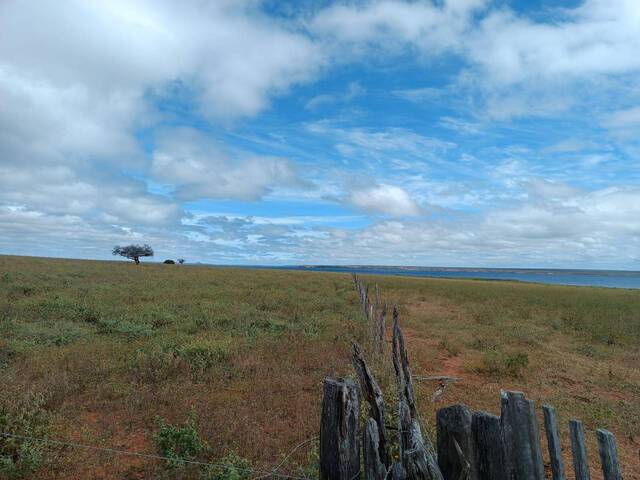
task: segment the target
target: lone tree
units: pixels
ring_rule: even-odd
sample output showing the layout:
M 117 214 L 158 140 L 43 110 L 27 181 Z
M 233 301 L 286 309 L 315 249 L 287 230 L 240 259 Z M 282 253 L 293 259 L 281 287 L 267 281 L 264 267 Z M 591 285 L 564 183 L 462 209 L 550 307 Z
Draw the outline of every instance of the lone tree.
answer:
M 180 258 L 177 260 L 180 265 L 184 264 L 185 263 L 185 259 L 184 258 Z
M 140 262 L 140 257 L 152 257 L 154 254 L 152 247 L 147 244 L 141 245 L 132 245 L 134 244 L 126 246 L 115 246 L 112 252 L 113 255 L 119 255 L 132 260 L 137 264 L 141 263 Z

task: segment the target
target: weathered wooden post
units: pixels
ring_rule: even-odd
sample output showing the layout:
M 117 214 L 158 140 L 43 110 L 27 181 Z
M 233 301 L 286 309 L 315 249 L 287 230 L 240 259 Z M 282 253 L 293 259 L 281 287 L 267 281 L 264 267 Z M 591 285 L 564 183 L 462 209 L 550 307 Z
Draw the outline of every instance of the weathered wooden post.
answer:
M 358 390 L 354 380 L 330 377 L 325 379 L 320 434 L 320 480 L 354 480 L 360 471 L 359 408 Z
M 387 473 L 387 469 L 380 459 L 379 450 L 379 435 L 377 423 L 373 418 L 369 418 L 366 422 L 363 437 L 363 450 L 364 462 L 365 480 L 384 480 Z
M 534 402 L 526 398 L 522 392 L 504 392 L 502 398 L 502 409 L 501 422 L 505 464 L 507 468 L 507 478 L 512 478 L 516 480 L 544 480 L 544 468 L 540 443 L 540 437 Z
M 391 471 L 391 479 L 394 480 L 405 480 L 406 478 L 406 472 L 401 462 L 397 462 L 393 464 Z
M 551 463 L 552 475 L 553 480 L 564 480 L 566 479 L 561 449 L 561 445 L 558 427 L 557 415 L 554 407 L 547 405 L 543 406 L 545 429 L 549 454 Z
M 472 415 L 469 409 L 463 405 L 454 405 L 449 407 L 439 409 L 436 414 L 437 426 L 437 451 L 438 465 L 445 479 L 459 479 L 467 464 L 469 465 L 469 479 L 478 480 L 472 429 Z M 464 458 L 462 460 L 459 455 L 458 448 Z
M 359 346 L 356 342 L 352 342 L 352 352 L 353 365 L 358 377 L 361 390 L 370 407 L 370 414 L 377 425 L 378 440 L 376 442 L 378 445 L 379 450 L 378 454 L 381 462 L 387 467 L 390 465 L 390 461 L 387 449 L 387 436 L 385 422 L 385 406 L 382 392 L 365 360 L 361 350 Z
M 597 432 L 599 451 L 604 480 L 622 480 L 622 475 L 618 460 L 616 444 L 614 435 L 606 429 L 598 429 Z
M 412 480 L 416 479 L 423 480 L 444 480 L 438 466 L 435 452 L 429 440 L 423 438 L 418 418 L 410 368 L 403 334 L 399 326 L 397 309 L 394 307 L 393 341 L 392 356 L 396 377 L 399 400 L 399 415 L 398 426 L 400 450 L 400 454 L 407 479 Z
M 486 412 L 474 412 L 472 416 L 472 430 L 474 442 L 476 472 L 478 480 L 507 480 L 504 464 L 502 447 L 500 417 Z
M 574 470 L 576 480 L 590 480 L 590 475 L 587 452 L 582 422 L 574 419 L 569 421 L 570 429 L 571 445 L 572 449 Z

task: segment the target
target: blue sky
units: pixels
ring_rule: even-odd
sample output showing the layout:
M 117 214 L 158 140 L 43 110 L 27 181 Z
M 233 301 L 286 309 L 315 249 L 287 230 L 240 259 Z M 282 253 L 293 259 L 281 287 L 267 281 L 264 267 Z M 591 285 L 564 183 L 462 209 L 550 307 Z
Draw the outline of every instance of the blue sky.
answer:
M 553 1 L 549 0 L 329 1 L 197 1 L 23 2 L 8 0 L 0 5 L 0 253 L 107 259 L 114 244 L 150 242 L 158 259 L 183 257 L 192 262 L 243 264 L 385 264 L 404 265 L 563 267 L 640 269 L 640 25 L 640 4 L 634 0 Z

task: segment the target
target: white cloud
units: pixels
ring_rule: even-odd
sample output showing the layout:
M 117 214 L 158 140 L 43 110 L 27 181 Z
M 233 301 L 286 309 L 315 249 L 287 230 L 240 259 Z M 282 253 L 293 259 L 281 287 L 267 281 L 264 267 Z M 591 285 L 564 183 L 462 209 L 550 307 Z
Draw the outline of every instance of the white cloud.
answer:
M 617 111 L 610 114 L 604 119 L 603 125 L 614 132 L 617 136 L 625 138 L 637 137 L 640 133 L 640 106 L 639 106 Z
M 147 98 L 165 99 L 173 86 L 180 85 L 195 97 L 194 104 L 207 119 L 226 122 L 257 113 L 268 105 L 271 96 L 309 78 L 324 64 L 321 54 L 305 36 L 260 13 L 258 6 L 251 2 L 181 2 L 179 6 L 167 1 L 56 2 L 47 0 L 33 4 L 10 0 L 0 3 L 0 202 L 55 216 L 74 215 L 87 219 L 133 225 L 154 225 L 174 223 L 183 211 L 167 198 L 147 192 L 143 181 L 126 177 L 122 171 L 144 174 L 148 162 L 136 136 L 137 130 L 154 126 L 162 118 Z M 176 157 L 176 150 L 166 151 L 167 143 L 158 142 L 165 150 L 156 153 L 153 168 L 158 176 L 172 182 L 184 197 L 210 196 L 255 199 L 268 192 L 275 183 L 295 184 L 293 169 L 287 160 L 270 157 L 248 157 L 237 159 L 199 151 L 194 157 Z
M 334 5 L 320 12 L 313 20 L 311 28 L 314 33 L 329 42 L 336 42 L 336 55 L 344 55 L 348 47 L 355 53 L 361 53 L 371 46 L 388 51 L 399 50 L 408 43 L 415 45 L 427 54 L 436 54 L 448 49 L 458 49 L 460 45 L 461 35 L 466 29 L 473 13 L 487 4 L 487 0 L 452 0 L 444 1 L 442 6 L 437 6 L 430 2 L 407 2 L 386 0 L 375 2 L 367 2 L 345 5 Z
M 345 92 L 338 94 L 324 94 L 316 95 L 306 102 L 305 107 L 310 110 L 315 110 L 320 107 L 340 102 L 347 103 L 355 98 L 363 95 L 366 93 L 366 89 L 357 82 L 350 82 Z
M 268 193 L 275 187 L 284 185 L 295 186 L 302 186 L 295 173 L 292 164 L 286 159 L 274 157 L 245 156 L 238 158 L 232 156 L 219 145 L 203 134 L 191 129 L 163 130 L 158 135 L 158 139 L 151 167 L 151 173 L 155 179 L 175 185 L 177 194 L 181 199 L 190 200 L 201 198 L 234 198 L 244 200 L 256 200 Z
M 349 199 L 350 203 L 358 208 L 375 213 L 381 213 L 396 216 L 416 216 L 421 214 L 421 209 L 405 190 L 399 187 L 391 185 L 382 184 L 375 186 L 354 190 L 351 194 Z

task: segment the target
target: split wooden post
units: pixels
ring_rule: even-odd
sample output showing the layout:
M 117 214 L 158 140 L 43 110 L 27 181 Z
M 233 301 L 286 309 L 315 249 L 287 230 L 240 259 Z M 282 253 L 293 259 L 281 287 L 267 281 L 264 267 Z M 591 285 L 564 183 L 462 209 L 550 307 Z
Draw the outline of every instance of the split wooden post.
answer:
M 401 462 L 397 462 L 393 464 L 391 471 L 391 479 L 394 480 L 405 480 L 406 478 L 406 472 Z
M 569 421 L 570 429 L 571 445 L 572 449 L 574 470 L 576 480 L 590 480 L 590 475 L 587 452 L 584 433 L 582 422 L 574 419 Z
M 377 422 L 373 418 L 369 418 L 366 423 L 363 436 L 363 449 L 365 480 L 384 480 L 386 475 L 387 469 L 380 459 L 379 450 L 379 438 Z
M 418 418 L 410 368 L 402 331 L 399 326 L 397 310 L 394 306 L 393 342 L 392 356 L 396 377 L 399 400 L 399 415 L 398 426 L 400 450 L 400 454 L 406 474 L 406 479 L 433 480 L 443 480 L 442 474 L 438 466 L 435 452 L 428 438 L 423 438 Z
M 354 380 L 330 377 L 325 379 L 320 434 L 320 480 L 353 480 L 358 474 L 360 469 L 359 403 L 357 386 Z
M 469 409 L 463 405 L 455 405 L 439 409 L 436 414 L 437 426 L 437 455 L 439 468 L 446 479 L 458 479 L 469 464 L 469 477 L 473 480 L 477 480 L 476 466 L 472 428 L 472 415 Z M 460 458 L 458 447 L 464 459 Z
M 474 445 L 477 480 L 507 480 L 504 464 L 502 447 L 500 417 L 486 412 L 474 412 L 472 416 L 472 429 Z
M 561 449 L 561 444 L 556 413 L 555 408 L 549 405 L 544 405 L 543 408 L 544 415 L 545 429 L 552 472 L 552 480 L 565 480 L 566 478 Z
M 387 436 L 385 424 L 385 406 L 382 392 L 365 360 L 361 350 L 359 346 L 356 342 L 352 342 L 353 354 L 352 352 L 353 365 L 358 377 L 361 390 L 370 407 L 370 414 L 377 425 L 378 440 L 377 441 L 379 451 L 378 454 L 381 462 L 387 467 L 390 465 L 390 461 L 387 449 Z
M 501 424 L 505 463 L 507 467 L 507 477 L 517 480 L 544 480 L 544 469 L 540 441 L 540 437 L 534 402 L 526 398 L 522 392 L 504 392 L 502 398 L 502 407 Z
M 614 435 L 606 429 L 597 429 L 597 436 L 599 448 L 599 451 L 604 480 L 622 480 L 622 475 L 618 460 L 616 444 Z

